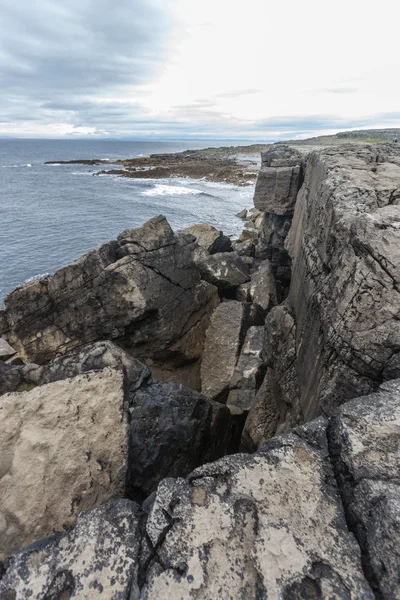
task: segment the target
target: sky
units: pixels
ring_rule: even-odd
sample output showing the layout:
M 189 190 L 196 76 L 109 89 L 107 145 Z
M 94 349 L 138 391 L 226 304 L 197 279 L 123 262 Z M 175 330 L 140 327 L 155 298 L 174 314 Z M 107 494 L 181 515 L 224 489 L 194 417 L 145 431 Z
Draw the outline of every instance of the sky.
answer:
M 332 2 L 317 0 L 200 0 L 34 0 L 0 0 L 0 137 L 44 138 L 75 137 L 122 139 L 236 139 L 260 141 L 302 138 L 350 129 L 400 126 L 400 3 L 395 0 L 336 0 Z

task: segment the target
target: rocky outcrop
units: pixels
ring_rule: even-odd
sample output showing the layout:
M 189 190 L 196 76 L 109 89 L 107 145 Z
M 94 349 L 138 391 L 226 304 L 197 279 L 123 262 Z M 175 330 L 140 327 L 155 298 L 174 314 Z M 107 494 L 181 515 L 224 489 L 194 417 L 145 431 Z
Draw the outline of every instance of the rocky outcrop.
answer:
M 198 224 L 184 229 L 179 233 L 189 234 L 195 237 L 196 243 L 210 254 L 225 252 L 228 252 L 232 250 L 232 243 L 229 237 L 224 235 L 223 232 L 208 224 Z
M 303 180 L 303 157 L 297 150 L 282 144 L 272 146 L 267 152 L 262 153 L 262 165 L 257 180 L 254 197 L 254 205 L 262 214 L 258 224 L 259 236 L 256 248 L 256 257 L 263 259 L 267 258 L 271 261 L 281 281 L 286 281 L 290 274 L 290 259 L 284 245 L 285 240 L 290 228 L 294 211 L 297 195 Z
M 79 512 L 125 494 L 128 454 L 128 422 L 126 390 L 122 371 L 108 368 L 99 373 L 92 373 L 38 387 L 22 394 L 14 393 L 3 395 L 0 399 L 1 427 L 0 442 L 0 535 L 1 541 L 0 560 L 6 558 L 10 553 L 35 540 L 75 523 Z
M 392 600 L 399 597 L 398 571 L 399 563 L 398 529 L 400 525 L 398 483 L 400 408 L 400 381 L 384 383 L 379 393 L 354 400 L 340 408 L 330 419 L 322 417 L 287 434 L 271 439 L 254 455 L 233 455 L 197 469 L 186 478 L 164 479 L 156 491 L 143 505 L 143 513 L 134 503 L 122 500 L 81 515 L 75 528 L 27 548 L 14 556 L 0 584 L 0 598 L 45 600 L 53 597 L 90 598 L 96 593 L 108 598 L 130 600 L 209 598 L 232 598 L 236 600 L 267 597 L 286 600 L 312 598 L 327 600 L 332 598 Z
M 0 332 L 6 339 L 26 360 L 40 364 L 99 339 L 112 339 L 135 356 L 152 358 L 153 362 L 167 364 L 170 368 L 187 364 L 192 365 L 201 355 L 204 333 L 210 313 L 218 302 L 217 289 L 204 281 L 200 281 L 200 275 L 192 260 L 190 244 L 176 237 L 164 217 L 156 217 L 137 229 L 127 229 L 114 241 L 104 244 L 48 278 L 30 282 L 12 292 L 5 300 L 5 309 L 0 316 Z

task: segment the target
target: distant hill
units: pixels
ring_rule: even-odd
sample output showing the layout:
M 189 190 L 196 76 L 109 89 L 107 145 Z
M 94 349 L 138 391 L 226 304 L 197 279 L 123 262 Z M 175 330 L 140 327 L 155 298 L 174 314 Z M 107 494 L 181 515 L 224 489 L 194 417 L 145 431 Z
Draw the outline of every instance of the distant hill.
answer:
M 351 131 L 344 131 L 336 134 L 324 136 L 318 136 L 302 140 L 291 140 L 288 142 L 281 142 L 287 144 L 305 146 L 303 145 L 320 146 L 337 145 L 345 143 L 372 143 L 393 141 L 397 137 L 400 143 L 400 128 L 390 128 L 386 129 L 375 129 Z

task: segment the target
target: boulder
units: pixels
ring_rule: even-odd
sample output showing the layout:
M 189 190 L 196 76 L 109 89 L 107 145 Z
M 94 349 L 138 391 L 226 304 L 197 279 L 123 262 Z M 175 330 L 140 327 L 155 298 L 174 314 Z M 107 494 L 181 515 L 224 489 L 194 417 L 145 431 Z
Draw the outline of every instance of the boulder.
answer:
M 256 271 L 251 275 L 250 292 L 250 298 L 253 303 L 259 306 L 265 316 L 270 308 L 278 303 L 275 279 L 271 263 L 268 259 L 260 263 Z
M 208 257 L 197 263 L 202 279 L 218 287 L 219 290 L 231 290 L 236 288 L 243 283 L 250 279 L 249 271 L 249 267 L 242 259 L 239 255 L 234 252 L 228 253 L 218 253 Z
M 203 321 L 205 330 L 211 312 L 218 301 L 217 291 L 212 285 L 200 280 L 200 274 L 193 262 L 190 243 L 176 237 L 165 218 L 161 216 L 152 219 L 139 228 L 126 230 L 114 241 L 104 244 L 47 278 L 25 284 L 7 296 L 0 320 L 0 332 L 25 360 L 41 364 L 89 343 L 103 339 L 111 339 L 135 356 L 154 358 L 157 362 L 170 361 L 180 365 L 193 362 L 193 352 L 197 351 L 197 360 L 201 355 L 203 339 L 195 339 L 190 331 Z M 171 348 L 179 341 L 179 352 Z M 184 339 L 189 340 L 188 345 L 183 344 Z
M 252 239 L 248 239 L 248 240 L 241 242 L 234 242 L 233 245 L 233 250 L 240 256 L 245 256 L 254 257 L 255 253 L 255 244 L 253 240 Z
M 179 233 L 189 234 L 193 236 L 198 245 L 210 254 L 232 251 L 232 246 L 231 239 L 223 234 L 223 232 L 208 224 L 198 224 L 186 228 L 180 231 Z
M 65 527 L 74 525 L 79 512 L 96 506 L 108 500 L 125 494 L 128 453 L 128 434 L 127 401 L 123 372 L 108 368 L 98 373 L 91 373 L 41 386 L 26 392 L 5 394 L 0 399 L 1 426 L 0 441 L 0 536 L 1 540 L 0 561 L 19 548 Z
M 248 209 L 244 209 L 235 214 L 237 217 L 241 219 L 246 219 L 248 211 L 246 210 Z
M 229 384 L 233 375 L 234 371 L 249 324 L 249 305 L 233 300 L 222 302 L 212 314 L 209 327 L 206 333 L 206 338 L 201 366 L 201 391 L 206 395 L 219 401 L 224 401 L 228 393 Z
M 129 391 L 133 391 L 140 387 L 144 381 L 150 377 L 150 371 L 148 367 L 138 360 L 134 358 L 110 341 L 103 341 L 88 345 L 73 353 L 56 358 L 45 365 L 28 368 L 25 368 L 23 372 L 24 380 L 39 385 L 45 384 L 77 376 L 90 371 L 102 370 L 107 367 L 119 368 L 123 368 L 126 374 L 128 387 Z
M 154 491 L 161 480 L 166 477 L 184 477 L 196 467 L 221 457 L 226 453 L 229 440 L 230 426 L 230 413 L 226 407 L 194 391 L 174 383 L 153 382 L 143 386 L 131 397 L 130 408 L 131 421 L 130 434 L 129 497 L 141 501 Z
M 233 414 L 240 414 L 248 412 L 254 400 L 257 391 L 260 386 L 265 374 L 265 369 L 261 354 L 262 354 L 264 339 L 264 327 L 260 326 L 253 326 L 248 329 L 244 343 L 232 377 L 229 386 L 230 389 L 227 401 L 227 405 Z
M 93 510 L 81 513 L 75 527 L 55 536 L 50 537 L 19 552 L 12 558 L 6 575 L 0 582 L 0 599 L 14 598 L 18 600 L 73 599 L 88 600 L 98 597 L 113 600 L 129 599 L 137 587 L 133 582 L 137 572 L 140 541 L 140 523 L 142 515 L 138 505 L 128 500 L 120 499 Z
M 374 595 L 364 575 L 361 563 L 361 551 L 348 527 L 329 458 L 325 427 L 326 423 L 322 418 L 310 427 L 299 430 L 296 434 L 279 437 L 256 455 L 234 455 L 197 469 L 185 480 L 164 480 L 160 485 L 146 524 L 146 533 L 153 547 L 157 548 L 157 562 L 149 563 L 140 596 L 141 600 L 209 599 L 220 598 L 247 599 L 253 598 L 296 599 L 316 598 L 320 599 L 339 598 L 373 600 Z

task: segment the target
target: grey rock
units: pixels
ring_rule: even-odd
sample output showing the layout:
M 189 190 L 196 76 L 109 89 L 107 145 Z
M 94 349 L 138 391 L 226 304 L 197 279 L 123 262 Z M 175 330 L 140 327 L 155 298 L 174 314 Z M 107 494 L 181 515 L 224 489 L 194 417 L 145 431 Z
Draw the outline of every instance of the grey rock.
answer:
M 250 292 L 250 282 L 249 282 L 242 284 L 236 289 L 235 294 L 235 299 L 240 302 L 249 302 L 251 301 Z
M 243 242 L 234 242 L 233 245 L 233 250 L 240 256 L 245 256 L 254 257 L 255 253 L 255 244 L 253 240 L 249 239 Z
M 93 510 L 81 513 L 74 528 L 30 546 L 13 556 L 6 574 L 0 582 L 0 598 L 4 599 L 8 598 L 37 600 L 64 599 L 89 600 L 96 597 L 102 597 L 112 600 L 127 600 L 139 589 L 134 581 L 138 564 L 141 511 L 139 506 L 128 500 L 120 499 Z
M 287 421 L 288 426 L 322 414 L 331 414 L 336 407 L 351 398 L 364 395 L 376 390 L 381 380 L 396 374 L 396 357 L 400 349 L 400 209 L 395 194 L 400 182 L 400 150 L 394 144 L 335 147 L 312 153 L 306 163 L 304 184 L 299 193 L 292 226 L 285 243 L 292 258 L 292 276 L 287 306 L 296 327 L 296 345 L 292 366 L 286 370 L 275 362 L 268 365 L 277 371 L 280 395 L 276 402 L 287 404 L 292 415 Z M 286 338 L 277 321 L 273 339 Z M 275 348 L 266 335 L 266 347 Z
M 246 210 L 248 209 L 244 209 L 235 214 L 237 217 L 242 219 L 246 219 L 248 211 Z
M 228 253 L 217 253 L 197 263 L 202 279 L 216 286 L 221 290 L 229 290 L 237 287 L 250 279 L 249 270 L 249 266 L 234 252 Z
M 391 382 L 390 391 L 382 390 L 378 393 L 348 402 L 337 411 L 331 423 L 330 435 L 338 479 L 349 519 L 354 525 L 355 534 L 363 551 L 365 571 L 375 592 L 376 597 L 391 599 L 400 599 L 399 573 L 400 557 L 399 531 L 400 527 L 400 485 L 399 480 L 400 446 L 399 432 L 400 428 L 400 380 Z
M 212 314 L 209 327 L 206 333 L 206 338 L 201 366 L 201 389 L 204 394 L 220 401 L 224 400 L 228 392 L 228 388 L 235 368 L 249 323 L 248 305 L 233 300 L 222 302 Z
M 303 159 L 302 154 L 296 149 L 291 146 L 283 144 L 274 144 L 265 152 L 261 153 L 262 167 L 292 167 L 300 165 Z
M 234 455 L 197 469 L 185 480 L 164 480 L 160 485 L 146 525 L 146 532 L 153 546 L 158 548 L 158 558 L 161 570 L 156 562 L 148 568 L 140 600 L 155 600 L 232 598 L 236 599 L 259 598 L 320 598 L 373 599 L 374 595 L 363 575 L 360 549 L 348 529 L 328 456 L 324 422 L 315 424 L 314 431 L 306 430 L 303 435 L 290 435 L 275 439 L 274 444 L 255 455 Z
M 251 406 L 265 374 L 265 367 L 261 356 L 263 348 L 264 338 L 264 327 L 260 327 L 253 326 L 248 329 L 244 343 L 232 377 L 229 385 L 230 389 L 227 401 L 227 405 L 231 412 L 235 414 L 247 413 Z
M 21 367 L 8 365 L 0 360 L 0 396 L 5 393 L 17 391 L 18 387 L 23 381 L 21 371 Z
M 0 439 L 0 537 L 2 541 L 0 551 L 0 561 L 19 548 L 65 527 L 74 525 L 79 512 L 96 506 L 110 499 L 124 495 L 128 458 L 127 399 L 123 372 L 109 368 L 97 373 L 91 373 L 37 387 L 28 392 L 4 394 L 0 399 L 1 428 Z
M 134 390 L 141 386 L 144 381 L 150 377 L 150 371 L 148 367 L 138 360 L 134 358 L 110 341 L 101 341 L 84 347 L 74 353 L 56 358 L 45 365 L 34 368 L 28 368 L 23 371 L 24 380 L 40 385 L 73 377 L 91 371 L 102 370 L 107 367 L 112 367 L 114 368 L 123 367 L 126 373 L 129 390 Z
M 51 277 L 28 283 L 12 292 L 5 300 L 5 310 L 0 320 L 3 335 L 25 360 L 42 364 L 60 355 L 102 339 L 113 340 L 134 356 L 169 360 L 172 355 L 175 361 L 181 363 L 193 361 L 193 352 L 196 348 L 200 359 L 203 340 L 190 337 L 190 330 L 202 320 L 207 325 L 209 316 L 218 300 L 217 291 L 213 286 L 201 281 L 199 272 L 193 263 L 191 244 L 176 237 L 164 217 L 156 217 L 137 229 L 126 230 L 114 241 L 103 245 L 58 271 Z M 191 346 L 185 346 L 182 341 L 185 337 L 191 341 Z M 179 351 L 170 348 L 180 341 Z
M 250 296 L 253 303 L 257 305 L 262 309 L 264 316 L 265 316 L 270 308 L 278 303 L 275 279 L 271 263 L 268 259 L 260 263 L 256 271 L 251 275 L 250 292 Z
M 10 346 L 4 339 L 0 337 L 0 359 L 1 361 L 5 361 L 16 353 L 15 349 Z
M 269 259 L 274 267 L 289 267 L 291 262 L 289 254 L 285 247 L 285 241 L 291 227 L 293 215 L 289 214 L 282 215 L 271 213 L 264 213 L 259 225 L 259 231 L 255 254 L 256 258 L 263 259 Z
M 232 244 L 230 238 L 222 233 L 223 232 L 208 224 L 198 224 L 181 230 L 180 233 L 190 234 L 194 237 L 198 245 L 209 253 L 212 254 L 224 252 L 228 252 L 232 250 Z
M 142 500 L 154 491 L 161 480 L 166 477 L 183 477 L 200 465 L 219 458 L 225 454 L 228 446 L 230 429 L 230 413 L 226 407 L 178 384 L 153 382 L 146 386 L 142 386 L 131 398 L 130 407 L 131 420 L 130 438 L 129 497 Z

